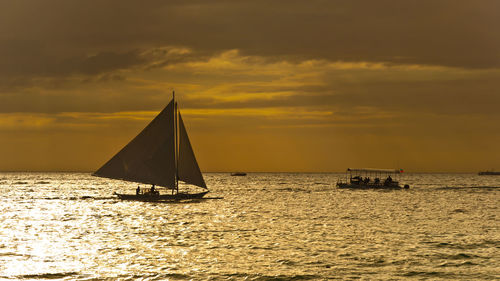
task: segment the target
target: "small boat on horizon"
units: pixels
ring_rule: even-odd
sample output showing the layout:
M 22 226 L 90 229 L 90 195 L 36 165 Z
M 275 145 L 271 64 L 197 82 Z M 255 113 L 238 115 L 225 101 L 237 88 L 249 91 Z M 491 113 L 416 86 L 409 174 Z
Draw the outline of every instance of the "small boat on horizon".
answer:
M 339 178 L 336 184 L 338 188 L 369 189 L 402 189 L 402 188 L 408 189 L 409 185 L 405 184 L 403 188 L 399 184 L 400 180 L 400 175 L 404 172 L 403 169 L 384 169 L 362 168 L 348 168 L 346 171 L 345 178 Z
M 199 199 L 209 192 L 197 162 L 175 99 L 175 92 L 173 98 L 163 110 L 133 139 L 92 175 L 95 176 L 151 185 L 151 189 L 142 190 L 138 185 L 135 194 L 127 194 L 113 193 L 123 200 L 156 201 L 171 200 Z M 179 181 L 202 188 L 207 191 L 197 193 L 185 193 L 179 192 Z M 171 190 L 171 194 L 161 194 L 154 186 L 160 186 Z
M 492 171 L 482 171 L 477 174 L 479 175 L 500 175 L 500 172 L 495 171 L 491 170 Z
M 246 176 L 247 174 L 243 172 L 234 172 L 230 174 L 232 175 L 230 176 Z

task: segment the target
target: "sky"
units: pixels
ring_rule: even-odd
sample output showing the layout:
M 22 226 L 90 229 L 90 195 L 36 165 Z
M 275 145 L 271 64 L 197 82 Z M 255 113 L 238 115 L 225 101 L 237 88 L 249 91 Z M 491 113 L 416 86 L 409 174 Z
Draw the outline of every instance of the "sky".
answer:
M 0 171 L 95 171 L 132 139 L 169 103 L 174 89 L 201 170 L 205 172 L 336 172 L 351 167 L 402 168 L 410 172 L 475 172 L 500 167 L 500 0 L 437 0 L 265 1 L 216 0 L 208 1 L 70 1 L 0 0 Z

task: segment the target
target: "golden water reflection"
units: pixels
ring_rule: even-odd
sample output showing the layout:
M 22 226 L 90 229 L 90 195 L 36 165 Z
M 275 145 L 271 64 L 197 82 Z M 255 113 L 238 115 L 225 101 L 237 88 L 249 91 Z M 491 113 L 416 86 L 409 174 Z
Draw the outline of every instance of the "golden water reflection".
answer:
M 212 197 L 224 196 L 224 200 L 211 200 L 181 204 L 167 204 L 120 201 L 111 196 L 112 191 L 133 192 L 134 185 L 72 173 L 66 174 L 0 174 L 1 205 L 0 222 L 0 278 L 15 279 L 87 279 L 91 278 L 148 279 L 260 279 L 287 278 L 296 279 L 359 278 L 369 276 L 378 279 L 433 276 L 456 279 L 488 279 L 494 275 L 498 267 L 493 249 L 498 246 L 498 201 L 500 192 L 498 179 L 479 179 L 473 175 L 462 175 L 462 181 L 454 181 L 459 186 L 442 188 L 444 182 L 452 182 L 450 175 L 415 175 L 405 179 L 415 188 L 405 191 L 366 191 L 338 190 L 333 187 L 338 174 L 251 174 L 247 177 L 231 177 L 225 174 L 206 174 Z

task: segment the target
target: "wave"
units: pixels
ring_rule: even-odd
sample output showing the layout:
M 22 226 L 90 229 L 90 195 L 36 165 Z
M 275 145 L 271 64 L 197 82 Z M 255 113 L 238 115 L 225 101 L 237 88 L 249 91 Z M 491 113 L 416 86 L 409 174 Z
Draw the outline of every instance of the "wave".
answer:
M 434 189 L 439 190 L 467 190 L 484 189 L 500 189 L 500 186 L 457 186 L 455 187 L 452 186 L 448 187 L 438 187 Z
M 84 200 L 90 199 L 97 200 L 107 200 L 116 199 L 116 197 L 112 196 L 103 196 L 105 197 L 97 196 L 82 196 L 77 199 Z
M 78 273 L 76 272 L 63 272 L 59 273 L 49 273 L 31 274 L 19 275 L 15 276 L 16 278 L 21 279 L 59 279 L 71 276 L 78 275 Z M 5 278 L 9 278 L 7 277 L 2 277 Z
M 93 196 L 86 196 L 74 197 L 76 196 L 69 197 L 65 197 L 58 196 L 54 197 L 45 197 L 39 198 L 37 199 L 50 200 L 68 200 L 72 201 L 77 200 L 86 200 L 90 199 L 95 200 L 109 200 L 116 199 L 116 197 L 110 196 L 105 197 Z
M 293 275 L 287 276 L 289 275 L 278 275 L 272 276 L 257 274 L 233 273 L 235 274 L 226 274 L 222 276 L 226 277 L 223 279 L 232 279 L 232 278 L 257 281 L 286 281 L 301 280 L 305 280 L 320 279 L 321 277 L 322 276 L 315 275 L 301 274 Z
M 432 244 L 437 248 L 447 248 L 463 250 L 468 250 L 480 248 L 484 248 L 497 247 L 500 245 L 500 241 L 488 240 L 484 240 L 483 242 L 479 243 L 473 243 L 463 244 L 457 243 L 439 242 L 441 243 L 435 242 L 430 242 L 427 244 Z M 457 258 L 467 258 L 469 255 L 461 253 L 453 257 Z
M 173 280 L 177 279 L 182 280 L 190 279 L 193 277 L 185 274 L 174 273 L 170 273 L 168 274 L 162 274 L 161 276 L 157 276 L 163 279 L 167 279 L 168 280 L 173 279 Z
M 439 267 L 452 267 L 469 266 L 473 266 L 478 265 L 478 264 L 470 262 L 471 261 L 468 261 L 460 263 L 447 262 L 440 264 Z
M 281 265 L 293 266 L 297 264 L 296 262 L 286 259 L 279 259 L 281 260 L 277 260 L 276 262 Z
M 61 197 L 44 197 L 39 199 L 48 200 L 60 200 L 64 198 Z
M 448 274 L 444 272 L 430 271 L 429 272 L 425 271 L 410 271 L 403 274 L 401 274 L 401 276 L 408 277 L 418 276 L 425 277 L 444 277 L 448 275 Z
M 285 187 L 287 188 L 279 188 L 275 190 L 281 191 L 296 192 L 303 192 L 310 193 L 313 191 L 297 187 L 295 188 L 289 187 Z
M 13 252 L 2 252 L 4 253 L 0 253 L 0 257 L 5 256 L 13 256 L 29 258 L 31 257 L 31 255 L 25 254 L 21 254 Z
M 47 200 L 77 200 L 80 198 L 76 197 L 62 197 L 59 196 L 55 197 L 44 197 L 40 199 Z
M 464 253 L 452 254 L 448 254 L 440 253 L 442 254 L 431 255 L 433 256 L 427 255 L 425 255 L 425 258 L 429 258 L 429 257 L 447 260 L 464 260 L 476 258 L 484 258 L 478 255 Z

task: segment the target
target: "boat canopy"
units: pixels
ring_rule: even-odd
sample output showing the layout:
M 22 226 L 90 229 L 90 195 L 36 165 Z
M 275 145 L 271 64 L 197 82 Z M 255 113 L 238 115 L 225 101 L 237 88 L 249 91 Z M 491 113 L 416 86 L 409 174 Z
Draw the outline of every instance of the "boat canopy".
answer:
M 367 168 L 349 168 L 348 167 L 347 172 L 359 172 L 383 173 L 397 173 L 395 174 L 403 173 L 403 169 L 385 169 Z

